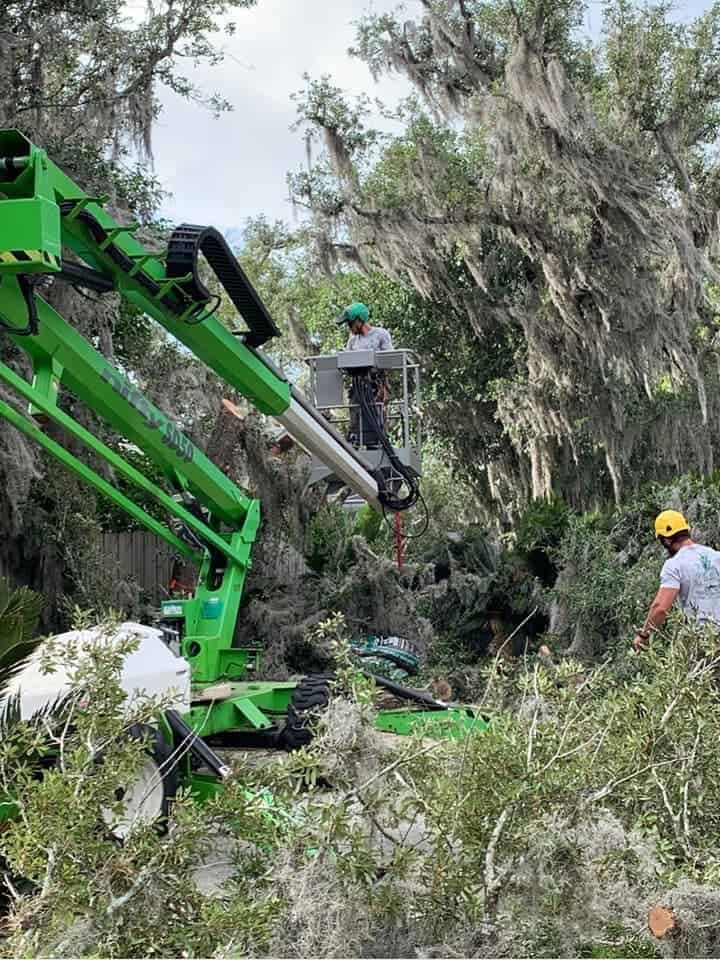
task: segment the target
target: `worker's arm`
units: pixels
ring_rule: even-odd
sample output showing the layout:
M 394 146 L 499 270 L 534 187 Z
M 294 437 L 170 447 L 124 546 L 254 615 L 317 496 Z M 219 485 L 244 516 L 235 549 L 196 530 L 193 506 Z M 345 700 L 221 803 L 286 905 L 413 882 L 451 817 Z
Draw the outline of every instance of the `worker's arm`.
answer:
M 636 635 L 632 645 L 636 651 L 646 649 L 649 644 L 651 632 L 660 628 L 664 622 L 679 592 L 679 587 L 661 586 L 658 591 L 652 603 L 643 627 Z

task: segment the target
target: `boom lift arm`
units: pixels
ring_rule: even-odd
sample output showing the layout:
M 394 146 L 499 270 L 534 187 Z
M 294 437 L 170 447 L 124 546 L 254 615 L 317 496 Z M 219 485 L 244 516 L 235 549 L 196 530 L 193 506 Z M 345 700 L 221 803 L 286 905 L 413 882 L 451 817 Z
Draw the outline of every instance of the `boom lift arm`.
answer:
M 106 420 L 117 404 L 105 405 L 94 382 L 83 390 L 81 381 L 88 369 L 87 355 L 77 366 L 42 323 L 47 305 L 31 294 L 31 277 L 44 273 L 101 290 L 115 289 L 128 301 L 163 325 L 169 332 L 263 413 L 277 417 L 298 442 L 331 465 L 339 477 L 375 507 L 383 497 L 376 480 L 361 456 L 313 412 L 282 375 L 255 349 L 279 331 L 219 233 L 211 228 L 184 225 L 173 233 L 165 255 L 150 253 L 134 238 L 135 225 L 119 226 L 103 208 L 103 198 L 89 197 L 36 147 L 16 131 L 0 131 L 0 191 L 6 198 L 0 210 L 0 277 L 15 276 L 15 282 L 4 282 L 1 295 L 6 333 L 24 338 L 22 343 L 34 361 L 37 385 L 48 391 L 58 379 L 83 402 L 93 405 Z M 202 250 L 250 329 L 241 341 L 212 315 L 211 296 L 197 276 L 197 256 Z M 194 495 L 214 511 L 219 505 L 213 498 L 214 480 L 195 485 Z M 62 259 L 65 246 L 88 266 L 82 267 Z M 63 337 L 70 326 L 60 319 L 52 329 Z M 81 338 L 73 343 L 73 353 L 80 342 L 86 351 L 88 343 Z M 33 298 L 38 302 L 37 318 L 33 318 Z
M 151 316 L 261 412 L 278 418 L 290 434 L 372 507 L 403 508 L 395 487 L 315 411 L 258 349 L 278 330 L 220 234 L 211 228 L 183 225 L 174 232 L 164 255 L 147 251 L 133 235 L 137 227 L 118 225 L 104 208 L 104 198 L 90 197 L 17 130 L 0 130 L 0 329 L 31 358 L 32 384 L 0 361 L 0 382 L 28 405 L 30 417 L 0 397 L 0 415 L 200 568 L 194 597 L 166 604 L 165 614 L 177 625 L 182 656 L 190 662 L 193 685 L 192 704 L 183 721 L 206 736 L 238 730 L 277 733 L 280 717 L 297 717 L 300 700 L 291 702 L 296 683 L 256 683 L 250 675 L 257 666 L 257 650 L 235 646 L 236 627 L 244 581 L 260 519 L 260 506 L 213 464 L 188 438 L 41 296 L 42 275 L 103 292 L 115 291 L 145 314 Z M 177 495 L 170 496 L 79 423 L 57 399 L 60 385 L 159 465 Z M 171 528 L 157 519 L 40 428 L 50 420 L 79 444 L 154 498 L 174 520 Z M 202 252 L 248 326 L 248 332 L 238 339 L 214 317 L 213 298 L 198 276 L 198 255 Z M 453 718 L 462 727 L 474 721 L 462 713 Z M 66 259 L 65 250 L 73 251 L 76 261 Z
M 152 495 L 186 532 L 184 539 L 153 517 L 5 401 L 0 402 L 0 414 L 201 568 L 196 597 L 182 603 L 183 653 L 190 661 L 197 684 L 246 675 L 249 653 L 232 646 L 243 583 L 260 518 L 259 505 L 225 475 L 114 366 L 42 298 L 36 282 L 45 274 L 102 292 L 113 290 L 157 321 L 263 413 L 277 417 L 300 444 L 330 464 L 338 476 L 376 508 L 384 495 L 365 460 L 316 413 L 257 349 L 278 330 L 219 232 L 185 225 L 174 232 L 164 256 L 148 252 L 134 236 L 135 226 L 119 226 L 103 207 L 103 198 L 89 197 L 40 150 L 16 130 L 0 131 L 0 324 L 4 332 L 30 356 L 34 377 L 30 385 L 5 364 L 0 364 L 0 381 L 29 403 L 31 412 L 55 423 L 124 477 Z M 60 384 L 146 454 L 190 503 L 191 509 L 156 486 L 68 414 L 57 402 Z M 198 277 L 197 258 L 202 251 L 250 328 L 240 340 L 213 316 L 212 297 Z M 69 262 L 64 255 L 69 248 L 80 262 Z

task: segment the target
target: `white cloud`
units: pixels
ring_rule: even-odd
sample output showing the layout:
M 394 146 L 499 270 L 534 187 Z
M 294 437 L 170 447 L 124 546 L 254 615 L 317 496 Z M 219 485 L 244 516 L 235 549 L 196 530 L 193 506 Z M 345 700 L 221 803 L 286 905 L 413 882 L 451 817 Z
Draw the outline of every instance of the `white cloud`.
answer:
M 247 217 L 263 213 L 270 218 L 292 218 L 292 210 L 288 202 L 285 175 L 303 162 L 304 148 L 301 135 L 288 129 L 295 119 L 295 109 L 289 95 L 302 88 L 304 71 L 316 77 L 329 72 L 337 84 L 353 94 L 367 93 L 393 103 L 408 91 L 404 83 L 396 78 L 375 84 L 363 64 L 348 57 L 346 51 L 355 38 L 352 23 L 369 8 L 364 0 L 259 0 L 257 7 L 236 13 L 237 34 L 223 41 L 226 59 L 218 68 L 198 67 L 191 74 L 193 81 L 205 92 L 218 91 L 232 103 L 235 110 L 216 119 L 202 108 L 166 91 L 162 94 L 163 111 L 154 131 L 155 169 L 164 187 L 174 195 L 166 202 L 164 212 L 171 220 L 212 224 L 223 230 L 241 225 Z M 372 8 L 381 12 L 395 8 L 393 0 L 376 0 Z
M 393 104 L 408 91 L 406 85 L 398 79 L 384 80 L 376 86 L 363 63 L 347 57 L 347 48 L 354 42 L 354 22 L 368 9 L 368 0 L 258 0 L 256 8 L 236 11 L 237 35 L 222 40 L 227 59 L 216 68 L 198 67 L 190 76 L 204 92 L 218 91 L 234 105 L 234 111 L 215 120 L 208 111 L 165 91 L 162 96 L 164 108 L 154 133 L 156 171 L 165 188 L 173 194 L 163 211 L 171 220 L 213 224 L 224 230 L 241 225 L 250 216 L 264 213 L 270 218 L 293 218 L 285 183 L 286 171 L 296 169 L 305 161 L 302 136 L 289 130 L 296 117 L 290 94 L 302 88 L 304 71 L 316 77 L 326 72 L 352 94 L 367 93 Z M 699 15 L 708 7 L 708 0 L 679 0 L 676 11 L 677 19 L 686 20 Z M 584 31 L 597 39 L 601 17 L 596 3 L 590 3 Z M 369 6 L 379 13 L 396 8 L 396 0 L 375 0 Z M 419 0 L 405 0 L 407 16 L 412 18 L 419 8 Z M 129 0 L 128 9 L 139 15 L 144 8 L 141 0 Z

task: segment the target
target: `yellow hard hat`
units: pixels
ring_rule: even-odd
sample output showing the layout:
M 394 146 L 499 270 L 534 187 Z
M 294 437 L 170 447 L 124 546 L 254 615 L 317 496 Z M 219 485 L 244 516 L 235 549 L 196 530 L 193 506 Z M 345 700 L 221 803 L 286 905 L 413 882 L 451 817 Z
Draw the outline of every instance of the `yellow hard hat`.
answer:
M 660 513 L 655 520 L 655 533 L 656 537 L 671 537 L 680 532 L 685 531 L 689 531 L 689 525 L 687 520 L 680 512 L 672 510 L 667 510 Z

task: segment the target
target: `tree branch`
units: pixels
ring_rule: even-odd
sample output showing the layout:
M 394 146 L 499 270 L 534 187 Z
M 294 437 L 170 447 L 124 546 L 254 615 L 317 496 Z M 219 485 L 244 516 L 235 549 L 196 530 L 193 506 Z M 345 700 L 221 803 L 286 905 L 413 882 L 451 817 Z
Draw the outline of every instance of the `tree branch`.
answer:
M 484 883 L 485 889 L 485 904 L 486 914 L 493 916 L 496 910 L 498 897 L 503 880 L 507 877 L 510 867 L 505 868 L 499 875 L 495 868 L 495 857 L 498 843 L 512 811 L 512 806 L 507 806 L 502 811 L 492 831 L 485 855 Z
M 675 764 L 687 759 L 686 756 L 653 763 L 637 769 L 632 773 L 625 776 L 608 782 L 604 787 L 590 795 L 586 802 L 588 803 L 594 803 L 605 798 L 615 789 L 620 785 L 634 779 L 643 774 L 664 766 Z

